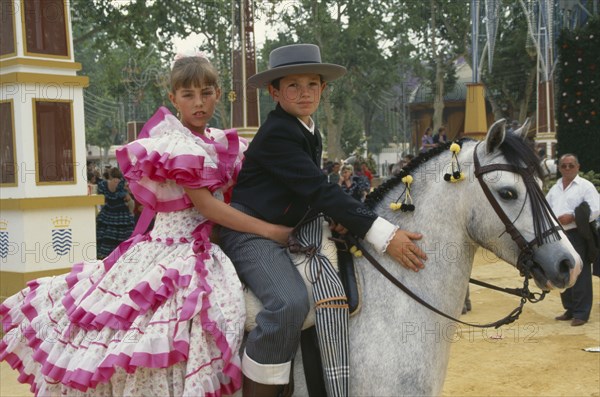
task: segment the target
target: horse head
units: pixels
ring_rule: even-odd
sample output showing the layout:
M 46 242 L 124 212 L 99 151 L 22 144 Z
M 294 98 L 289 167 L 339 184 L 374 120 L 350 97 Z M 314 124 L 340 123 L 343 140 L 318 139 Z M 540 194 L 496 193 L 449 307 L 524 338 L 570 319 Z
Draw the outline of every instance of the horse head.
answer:
M 491 126 L 484 140 L 480 142 L 468 139 L 458 142 L 462 147 L 457 151 L 455 144 L 449 143 L 418 156 L 396 176 L 383 184 L 368 196 L 366 202 L 380 215 L 407 230 L 422 232 L 424 236 L 421 242 L 427 252 L 439 252 L 436 259 L 447 270 L 448 258 L 444 258 L 443 246 L 473 244 L 484 247 L 518 268 L 525 274 L 532 275 L 537 285 L 544 290 L 570 287 L 581 270 L 581 260 L 572 246 L 548 205 L 541 189 L 541 172 L 537 155 L 527 140 L 528 120 L 512 134 L 506 131 L 505 120 L 499 120 Z M 411 212 L 395 211 L 398 197 L 406 197 L 406 186 L 401 182 L 408 174 L 415 178 L 410 193 L 416 204 L 409 207 Z M 456 260 L 472 262 L 472 258 L 465 254 Z M 452 163 L 459 164 L 462 170 L 448 169 Z M 425 267 L 437 266 L 430 256 Z M 451 154 L 454 145 L 455 154 Z
M 504 120 L 499 120 L 491 126 L 484 141 L 477 145 L 473 151 L 473 175 L 478 181 L 487 200 L 480 200 L 478 205 L 473 206 L 473 212 L 477 212 L 480 206 L 491 206 L 504 225 L 491 221 L 477 227 L 477 231 L 470 234 L 474 240 L 508 262 L 531 274 L 539 288 L 546 290 L 557 288 L 565 288 L 573 285 L 581 269 L 582 263 L 546 201 L 541 189 L 543 172 L 540 168 L 537 156 L 530 145 L 526 141 L 529 119 L 521 127 L 513 133 L 506 132 Z

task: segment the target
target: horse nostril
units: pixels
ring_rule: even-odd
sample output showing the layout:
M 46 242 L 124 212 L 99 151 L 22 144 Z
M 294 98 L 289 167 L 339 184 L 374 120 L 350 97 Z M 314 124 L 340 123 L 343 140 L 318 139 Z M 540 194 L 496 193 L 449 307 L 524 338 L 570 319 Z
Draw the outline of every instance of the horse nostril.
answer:
M 564 282 L 563 286 L 567 286 L 569 284 L 570 276 L 570 271 L 573 267 L 573 266 L 570 261 L 565 259 L 560 262 L 559 267 L 559 276 L 560 280 Z

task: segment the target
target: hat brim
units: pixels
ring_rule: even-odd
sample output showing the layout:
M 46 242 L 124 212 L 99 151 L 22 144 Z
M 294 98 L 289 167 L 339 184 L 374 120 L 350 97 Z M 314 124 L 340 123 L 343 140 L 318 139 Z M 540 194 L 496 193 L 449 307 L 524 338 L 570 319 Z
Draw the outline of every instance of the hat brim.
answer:
M 271 69 L 255 74 L 248 79 L 248 84 L 260 88 L 264 88 L 265 87 L 274 80 L 288 75 L 297 74 L 317 74 L 321 75 L 324 81 L 332 81 L 342 76 L 346 73 L 346 68 L 339 65 L 323 63 L 306 63 L 308 64 L 303 64 L 283 66 Z

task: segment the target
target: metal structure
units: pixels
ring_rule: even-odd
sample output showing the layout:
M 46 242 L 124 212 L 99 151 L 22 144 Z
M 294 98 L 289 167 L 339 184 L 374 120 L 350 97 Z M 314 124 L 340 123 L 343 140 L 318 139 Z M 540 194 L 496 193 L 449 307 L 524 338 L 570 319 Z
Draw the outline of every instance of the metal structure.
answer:
M 254 31 L 254 7 L 253 0 L 234 0 L 232 4 L 232 27 L 233 31 L 232 60 L 232 89 L 227 96 L 231 104 L 231 126 L 237 129 L 240 135 L 250 139 L 255 135 L 259 125 L 259 105 L 257 88 L 248 86 L 246 82 L 248 77 L 256 73 L 256 55 Z

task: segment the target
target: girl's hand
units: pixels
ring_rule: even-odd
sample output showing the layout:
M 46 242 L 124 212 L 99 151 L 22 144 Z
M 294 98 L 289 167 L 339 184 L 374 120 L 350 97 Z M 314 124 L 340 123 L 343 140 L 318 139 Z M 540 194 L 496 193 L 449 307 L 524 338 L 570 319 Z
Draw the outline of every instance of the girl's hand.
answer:
M 271 229 L 269 233 L 268 233 L 266 237 L 277 242 L 278 243 L 284 246 L 288 244 L 288 238 L 294 228 L 281 225 L 271 225 Z

